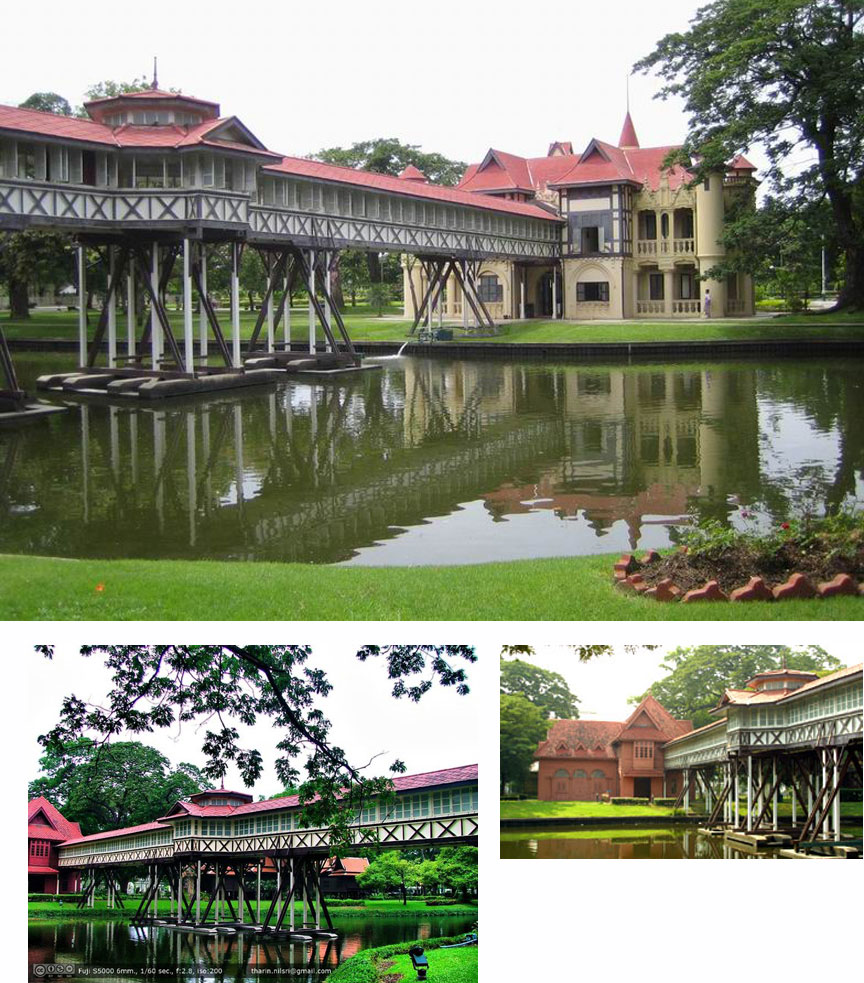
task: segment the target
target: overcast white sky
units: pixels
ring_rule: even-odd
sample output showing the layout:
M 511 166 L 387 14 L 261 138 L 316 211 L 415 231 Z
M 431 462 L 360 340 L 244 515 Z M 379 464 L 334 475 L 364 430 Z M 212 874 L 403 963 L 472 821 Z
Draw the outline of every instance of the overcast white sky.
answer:
M 365 774 L 388 774 L 388 765 L 397 757 L 405 761 L 410 774 L 477 762 L 476 730 L 477 698 L 474 691 L 462 697 L 437 685 L 417 703 L 391 697 L 392 682 L 386 678 L 385 662 L 380 658 L 361 663 L 354 657 L 361 642 L 314 646 L 307 665 L 324 669 L 335 689 L 318 704 L 333 724 L 331 735 L 333 742 L 345 750 L 352 764 L 363 765 L 375 755 L 385 752 Z M 71 693 L 88 702 L 103 703 L 110 686 L 110 674 L 98 656 L 81 657 L 77 645 L 59 644 L 53 661 L 45 660 L 25 645 L 18 656 L 28 667 L 29 702 L 24 747 L 18 750 L 26 756 L 28 778 L 36 777 L 42 749 L 36 738 L 56 723 L 63 697 Z M 184 760 L 203 767 L 205 759 L 199 748 L 207 728 L 185 723 L 179 731 L 175 728 L 139 735 L 122 735 L 118 740 L 138 740 L 163 752 L 174 765 Z M 238 726 L 244 746 L 258 747 L 266 763 L 262 777 L 250 791 L 255 797 L 275 795 L 282 787 L 272 766 L 280 733 L 263 717 L 254 729 Z M 244 787 L 236 771 L 229 771 L 224 787 L 242 791 Z M 466 663 L 470 680 L 477 669 Z
M 676 649 L 678 645 L 665 645 L 653 650 L 639 649 L 632 653 L 626 652 L 622 646 L 616 646 L 613 655 L 597 657 L 586 663 L 579 662 L 567 646 L 544 645 L 536 647 L 536 656 L 526 660 L 563 676 L 574 694 L 580 699 L 579 708 L 580 718 L 588 720 L 620 721 L 625 719 L 634 708 L 626 701 L 631 697 L 643 692 L 654 682 L 662 678 L 666 673 L 660 668 L 666 653 Z M 798 638 L 778 630 L 771 644 L 805 645 L 819 644 L 846 665 L 854 665 L 861 661 L 861 646 L 850 637 L 829 642 L 821 641 L 818 632 L 808 637 L 809 632 Z M 682 643 L 682 647 L 691 645 L 689 640 Z M 703 638 L 702 642 L 695 644 L 711 644 Z M 737 639 L 734 644 L 748 644 Z
M 551 140 L 570 140 L 580 149 L 594 136 L 617 143 L 625 110 L 625 81 L 635 61 L 650 52 L 663 34 L 684 29 L 700 3 L 695 0 L 667 0 L 663 4 L 629 0 L 593 4 L 554 0 L 538 4 L 441 0 L 431 5 L 401 0 L 331 0 L 327 3 L 257 2 L 252 4 L 184 3 L 150 0 L 141 6 L 93 1 L 79 8 L 53 0 L 39 4 L 9 3 L 3 10 L 4 59 L 0 76 L 0 103 L 18 104 L 35 91 L 57 91 L 74 105 L 82 103 L 85 88 L 102 79 L 126 80 L 151 73 L 153 55 L 159 56 L 159 85 L 220 102 L 224 114 L 237 115 L 270 148 L 288 154 L 307 154 L 326 147 L 389 135 L 466 162 L 480 159 L 489 146 L 528 156 L 544 155 Z M 655 79 L 638 74 L 630 82 L 631 110 L 642 146 L 681 142 L 686 129 L 679 105 L 651 100 L 658 87 Z

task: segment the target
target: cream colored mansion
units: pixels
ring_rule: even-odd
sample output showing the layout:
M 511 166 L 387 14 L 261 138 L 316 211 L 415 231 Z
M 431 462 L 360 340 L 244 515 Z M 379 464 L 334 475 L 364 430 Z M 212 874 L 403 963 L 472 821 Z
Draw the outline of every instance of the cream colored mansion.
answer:
M 673 146 L 641 148 L 628 111 L 617 146 L 593 138 L 581 154 L 574 153 L 571 143 L 553 142 L 544 158 L 525 158 L 490 149 L 480 163 L 469 165 L 457 187 L 462 191 L 543 205 L 561 216 L 561 260 L 484 261 L 477 270 L 477 290 L 494 320 L 536 318 L 594 319 L 715 317 L 753 315 L 754 307 L 752 278 L 740 273 L 722 281 L 698 278 L 721 260 L 725 249 L 719 241 L 725 215 L 736 195 L 755 195 L 755 167 L 740 155 L 725 169 L 694 185 L 692 176 L 682 165 L 662 166 Z M 414 318 L 416 298 L 422 297 L 427 283 L 421 265 L 408 259 L 405 265 L 405 315 Z M 470 311 L 462 311 L 460 286 L 450 277 L 435 317 L 462 318 L 467 325 Z M 703 310 L 706 290 L 710 293 L 710 311 Z

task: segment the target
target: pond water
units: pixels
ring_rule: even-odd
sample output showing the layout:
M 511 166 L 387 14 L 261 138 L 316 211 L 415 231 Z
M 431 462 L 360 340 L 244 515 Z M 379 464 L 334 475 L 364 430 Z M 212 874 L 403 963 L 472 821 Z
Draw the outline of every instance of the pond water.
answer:
M 333 913 L 333 922 L 340 939 L 306 944 L 262 940 L 251 933 L 239 933 L 235 936 L 201 936 L 158 927 L 134 927 L 120 921 L 55 919 L 32 922 L 29 927 L 29 980 L 43 978 L 33 971 L 34 964 L 72 964 L 74 975 L 53 978 L 146 981 L 164 979 L 183 981 L 244 981 L 267 979 L 321 979 L 338 964 L 363 949 L 412 940 L 457 935 L 471 930 L 476 922 L 475 916 L 371 917 L 339 917 Z M 102 973 L 96 969 L 115 971 Z
M 529 827 L 502 831 L 500 853 L 501 859 L 777 859 L 777 850 L 762 850 L 757 852 L 724 843 L 722 837 L 710 836 L 699 833 L 696 826 L 675 824 L 665 828 L 575 826 L 571 827 Z M 854 828 L 842 832 L 854 833 Z
M 404 565 L 578 555 L 671 545 L 689 512 L 742 525 L 741 508 L 753 509 L 763 524 L 861 499 L 864 461 L 864 376 L 854 361 L 616 365 L 393 358 L 381 360 L 382 370 L 322 386 L 290 381 L 262 391 L 150 409 L 136 406 L 76 405 L 69 412 L 13 431 L 0 429 L 0 551 L 73 557 L 198 558 Z M 16 356 L 23 380 L 70 365 L 68 356 Z

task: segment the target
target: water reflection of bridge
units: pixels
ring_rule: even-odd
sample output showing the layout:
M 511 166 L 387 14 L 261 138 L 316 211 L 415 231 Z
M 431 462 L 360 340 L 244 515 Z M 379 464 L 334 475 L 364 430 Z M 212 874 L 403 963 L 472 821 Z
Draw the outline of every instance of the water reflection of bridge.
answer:
M 168 409 L 80 406 L 75 419 L 55 420 L 50 455 L 26 431 L 0 435 L 0 499 L 4 500 L 3 549 L 64 555 L 213 557 L 331 561 L 437 515 L 448 515 L 466 501 L 484 501 L 492 518 L 548 508 L 564 518 L 582 515 L 597 534 L 623 520 L 634 544 L 647 522 L 669 523 L 695 505 L 704 514 L 725 518 L 735 499 L 751 503 L 765 493 L 760 455 L 757 371 L 751 368 L 611 369 L 404 359 L 391 370 L 333 388 L 288 384 L 264 393 Z

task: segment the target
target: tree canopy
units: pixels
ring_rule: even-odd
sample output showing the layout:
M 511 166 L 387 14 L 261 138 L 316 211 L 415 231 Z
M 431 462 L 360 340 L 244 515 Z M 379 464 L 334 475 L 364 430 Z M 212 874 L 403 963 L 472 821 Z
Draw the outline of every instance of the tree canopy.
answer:
M 785 663 L 788 668 L 818 672 L 832 671 L 840 667 L 840 661 L 817 646 L 792 647 L 779 645 L 705 645 L 688 648 L 678 648 L 667 655 L 660 667 L 668 673 L 644 692 L 630 698 L 629 703 L 638 704 L 650 692 L 674 717 L 692 720 L 695 729 L 716 719 L 707 712 L 716 705 L 727 688 L 740 688 L 759 671 L 780 668 Z
M 112 674 L 112 688 L 101 705 L 89 704 L 72 694 L 64 698 L 58 723 L 38 740 L 48 754 L 61 763 L 67 762 L 84 736 L 101 745 L 125 731 L 138 734 L 197 720 L 203 733 L 201 748 L 208 762 L 201 772 L 210 780 L 223 779 L 230 764 L 236 766 L 245 785 L 251 785 L 261 774 L 263 763 L 259 749 L 241 746 L 237 723 L 252 726 L 260 720 L 268 721 L 283 734 L 277 745 L 280 755 L 273 764 L 278 778 L 286 786 L 296 786 L 307 823 L 329 827 L 336 848 L 350 842 L 350 825 L 354 814 L 370 796 L 392 796 L 393 784 L 387 776 L 368 777 L 330 738 L 331 723 L 317 704 L 333 689 L 324 669 L 309 665 L 310 646 L 165 645 L 81 646 L 81 655 L 102 657 Z M 461 663 L 477 661 L 472 647 L 466 646 L 363 646 L 356 655 L 362 661 L 381 657 L 386 663 L 394 697 L 417 701 L 437 683 L 463 694 L 468 692 L 467 674 Z M 392 774 L 406 771 L 405 762 L 395 757 L 388 768 Z M 54 646 L 37 646 L 37 651 L 52 659 Z
M 682 96 L 689 116 L 689 131 L 684 147 L 685 155 L 696 158 L 697 177 L 719 168 L 754 144 L 762 144 L 770 162 L 770 177 L 778 189 L 808 203 L 826 197 L 831 208 L 836 241 L 846 260 L 845 285 L 839 299 L 842 305 L 864 307 L 864 192 L 864 115 L 861 110 L 864 87 L 864 0 L 716 0 L 698 9 L 687 31 L 668 34 L 659 41 L 654 51 L 636 64 L 635 70 L 655 70 L 664 81 L 658 97 Z
M 478 878 L 478 852 L 476 847 L 459 845 L 433 850 L 431 856 L 427 855 L 430 851 L 386 851 L 372 855 L 369 866 L 357 876 L 358 885 L 366 890 L 377 893 L 399 892 L 403 902 L 407 905 L 407 888 L 417 885 L 425 894 L 438 887 L 449 889 L 467 901 L 471 895 L 476 894 Z
M 500 775 L 502 792 L 508 789 L 519 791 L 523 788 L 538 743 L 546 737 L 547 721 L 544 713 L 521 694 L 510 695 L 503 692 L 500 696 Z
M 62 96 L 53 92 L 37 92 L 32 94 L 23 102 L 19 104 L 20 108 L 24 108 L 68 116 L 73 115 L 73 111 L 69 102 Z
M 417 167 L 430 182 L 447 185 L 456 185 L 467 166 L 464 162 L 451 160 L 438 153 L 423 152 L 418 145 L 404 144 L 396 138 L 390 137 L 357 142 L 348 147 L 335 147 L 322 149 L 311 155 L 314 159 L 362 170 L 397 176 L 409 165 Z
M 513 695 L 520 694 L 541 711 L 546 718 L 573 719 L 578 718 L 577 704 L 579 700 L 571 692 L 564 677 L 558 673 L 547 670 L 518 659 L 510 660 L 502 658 L 500 668 L 500 687 L 501 693 Z
M 163 754 L 138 742 L 121 742 L 99 745 L 85 737 L 70 743 L 64 756 L 47 751 L 40 760 L 41 775 L 29 784 L 29 797 L 45 796 L 71 821 L 80 823 L 84 835 L 150 822 L 165 814 L 176 801 L 203 790 L 207 785 L 199 769 L 185 762 L 172 769 L 170 762 Z

